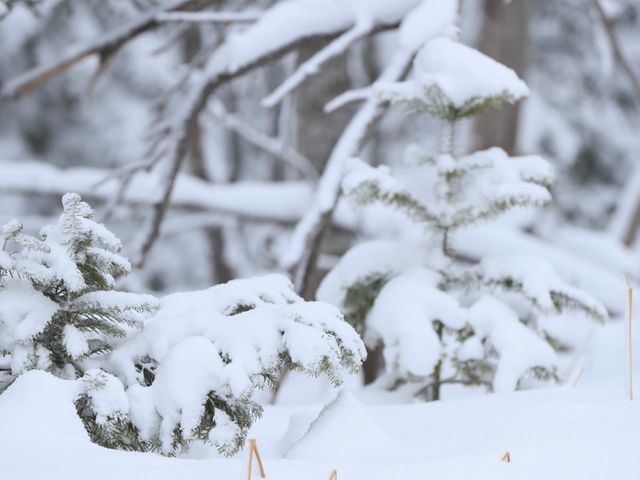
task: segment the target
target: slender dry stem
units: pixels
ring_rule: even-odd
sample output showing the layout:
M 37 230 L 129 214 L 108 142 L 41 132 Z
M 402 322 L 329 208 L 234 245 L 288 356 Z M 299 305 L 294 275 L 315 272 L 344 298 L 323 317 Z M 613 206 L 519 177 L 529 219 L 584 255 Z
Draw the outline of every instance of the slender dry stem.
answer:
M 263 463 L 257 447 L 256 439 L 252 438 L 253 439 L 249 439 L 249 455 L 248 476 L 248 480 L 251 480 L 252 476 L 252 469 L 254 455 L 257 460 L 261 478 L 266 478 L 266 475 Z
M 627 285 L 628 301 L 628 321 L 627 344 L 627 358 L 628 380 L 628 386 L 629 400 L 634 400 L 633 383 L 633 363 L 632 330 L 633 316 L 632 312 L 633 302 L 633 290 L 625 275 L 625 281 Z
M 574 387 L 577 385 L 581 378 L 584 372 L 584 370 L 585 369 L 581 368 L 573 381 L 571 386 Z

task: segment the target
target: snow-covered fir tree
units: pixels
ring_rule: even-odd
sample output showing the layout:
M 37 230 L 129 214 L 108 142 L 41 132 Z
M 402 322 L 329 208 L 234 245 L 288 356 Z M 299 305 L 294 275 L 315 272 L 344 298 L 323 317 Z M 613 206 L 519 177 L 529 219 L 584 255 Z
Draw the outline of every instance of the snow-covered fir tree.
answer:
M 129 272 L 131 267 L 127 259 L 120 255 L 122 244 L 108 229 L 93 220 L 93 209 L 76 194 L 66 194 L 62 201 L 64 210 L 57 223 L 42 228 L 39 239 L 25 235 L 19 222 L 11 221 L 2 227 L 3 250 L 2 255 L 2 285 L 0 291 L 0 351 L 11 356 L 11 374 L 16 375 L 33 368 L 45 369 L 63 378 L 75 378 L 84 375 L 83 363 L 107 353 L 131 332 L 141 326 L 145 317 L 157 309 L 157 301 L 153 296 L 113 291 L 115 280 Z
M 338 385 L 346 373 L 357 371 L 367 354 L 360 339 L 335 306 L 301 300 L 285 277 L 276 275 L 234 281 L 202 291 L 174 294 L 158 300 L 154 296 L 113 291 L 114 281 L 131 270 L 129 263 L 121 254 L 121 242 L 103 225 L 94 221 L 92 208 L 75 193 L 63 197 L 64 211 L 56 224 L 42 228 L 39 239 L 25 235 L 17 220 L 3 225 L 1 233 L 4 247 L 0 253 L 0 385 L 5 386 L 26 370 L 43 369 L 77 384 L 76 408 L 94 442 L 108 447 L 135 450 L 159 450 L 172 455 L 196 440 L 210 442 L 229 455 L 242 447 L 249 427 L 262 410 L 253 397 L 257 389 L 276 385 L 285 366 L 315 376 L 324 374 Z
M 600 322 L 607 318 L 607 312 L 599 302 L 560 279 L 543 259 L 517 255 L 488 256 L 475 263 L 456 255 L 450 240 L 460 229 L 501 216 L 515 207 L 542 207 L 551 201 L 552 167 L 540 156 L 510 156 L 498 147 L 460 156 L 456 151 L 456 130 L 461 120 L 525 97 L 529 93 L 526 84 L 510 69 L 479 52 L 450 38 L 440 37 L 429 41 L 416 56 L 411 80 L 376 86 L 376 92 L 409 112 L 434 116 L 443 120 L 444 128 L 439 152 L 432 152 L 413 145 L 407 151 L 408 162 L 415 167 L 414 178 L 405 183 L 392 175 L 387 167 L 374 168 L 354 159 L 343 180 L 343 192 L 361 205 L 383 204 L 398 211 L 425 230 L 419 242 L 378 240 L 362 243 L 351 249 L 327 276 L 318 290 L 317 298 L 338 304 L 371 349 L 382 344 L 386 372 L 378 382 L 389 388 L 409 386 L 416 395 L 429 399 L 439 399 L 441 384 L 482 385 L 497 392 L 522 388 L 531 380 L 558 379 L 554 338 L 541 321 L 565 311 L 580 311 Z

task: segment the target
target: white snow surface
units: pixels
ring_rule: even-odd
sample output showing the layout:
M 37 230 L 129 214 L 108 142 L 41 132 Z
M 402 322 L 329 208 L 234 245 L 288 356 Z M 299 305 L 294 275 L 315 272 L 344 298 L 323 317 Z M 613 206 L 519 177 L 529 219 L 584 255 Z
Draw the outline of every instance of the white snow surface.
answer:
M 415 64 L 415 71 L 418 81 L 426 85 L 437 85 L 456 106 L 461 106 L 475 98 L 482 97 L 492 97 L 507 95 L 516 100 L 528 96 L 529 90 L 525 83 L 519 79 L 513 70 L 470 47 L 442 36 L 426 44 L 418 54 Z
M 351 392 L 341 391 L 335 400 L 326 405 L 299 440 L 285 452 L 285 458 L 327 461 L 373 460 L 385 455 L 391 447 L 391 440 L 382 428 Z M 340 435 L 335 434 L 339 431 Z
M 604 478 L 635 480 L 640 466 L 640 441 L 636 427 L 640 422 L 640 403 L 623 399 L 622 377 L 614 376 L 614 383 L 592 383 L 574 388 L 557 388 L 421 404 L 362 405 L 347 394 L 328 407 L 292 452 L 297 451 L 297 458 L 285 458 L 281 440 L 294 416 L 301 427 L 319 414 L 319 406 L 269 407 L 249 435 L 257 438 L 268 478 L 275 480 L 325 480 L 335 468 L 340 479 L 441 478 L 465 480 L 475 478 L 539 480 L 600 480 Z M 152 478 L 156 480 L 172 480 L 176 478 L 237 480 L 241 478 L 242 465 L 249 452 L 245 450 L 232 459 L 185 459 L 110 450 L 91 444 L 72 404 L 79 391 L 78 382 L 61 380 L 41 371 L 31 371 L 18 379 L 0 398 L 0 457 L 3 480 L 83 480 L 89 473 L 94 480 Z M 341 455 L 335 451 L 343 436 L 361 442 L 360 451 L 354 443 L 347 446 L 352 455 Z M 500 460 L 506 450 L 512 455 L 510 464 Z M 363 428 L 361 435 L 347 428 L 354 425 Z M 381 444 L 389 445 L 380 454 L 376 447 Z

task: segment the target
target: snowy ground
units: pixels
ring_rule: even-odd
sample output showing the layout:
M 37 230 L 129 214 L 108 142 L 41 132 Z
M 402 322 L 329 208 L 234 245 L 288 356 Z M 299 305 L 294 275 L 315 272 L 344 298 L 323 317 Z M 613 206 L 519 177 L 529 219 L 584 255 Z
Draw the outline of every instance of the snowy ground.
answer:
M 624 332 L 621 324 L 602 328 L 593 339 L 581 364 L 586 370 L 577 387 L 560 387 L 508 394 L 475 396 L 425 404 L 392 404 L 394 397 L 346 392 L 309 428 L 321 409 L 321 405 L 287 405 L 268 407 L 252 433 L 264 458 L 268 479 L 326 480 L 335 467 L 340 479 L 394 479 L 398 478 L 469 479 L 637 479 L 640 471 L 640 402 L 630 402 L 625 395 L 624 356 Z M 0 479 L 5 480 L 69 480 L 85 478 L 130 480 L 151 479 L 246 479 L 246 451 L 232 459 L 173 459 L 154 455 L 107 450 L 90 443 L 72 405 L 73 383 L 59 380 L 43 372 L 31 372 L 21 377 L 0 399 Z M 191 456 L 200 458 L 211 456 L 211 450 L 201 447 L 193 449 Z M 281 400 L 286 403 L 296 402 L 295 389 L 290 389 Z M 507 450 L 511 456 L 510 464 L 500 460 Z M 298 392 L 298 401 L 305 395 Z

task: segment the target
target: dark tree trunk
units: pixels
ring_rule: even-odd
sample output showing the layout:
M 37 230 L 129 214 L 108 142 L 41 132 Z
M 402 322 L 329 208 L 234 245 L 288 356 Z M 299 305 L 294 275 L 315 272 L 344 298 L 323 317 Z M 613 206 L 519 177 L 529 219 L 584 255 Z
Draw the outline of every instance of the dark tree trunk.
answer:
M 367 385 L 373 383 L 377 378 L 384 367 L 383 352 L 383 345 L 379 345 L 374 349 L 367 348 L 367 359 L 363 365 L 364 383 Z
M 342 55 L 327 62 L 318 74 L 305 81 L 296 93 L 295 104 L 297 123 L 296 148 L 311 161 L 319 172 L 323 171 L 327 161 L 337 141 L 353 114 L 353 108 L 349 107 L 327 114 L 323 110 L 325 104 L 339 94 L 351 88 L 346 55 Z M 344 239 L 335 235 L 320 235 L 325 239 L 312 247 L 308 271 L 298 293 L 305 299 L 313 299 L 321 277 L 316 265 L 318 256 L 327 249 L 333 251 L 346 249 L 348 245 L 336 245 Z M 303 62 L 325 44 L 317 42 L 302 49 L 299 55 L 299 63 Z
M 207 229 L 206 233 L 209 246 L 211 267 L 211 283 L 224 283 L 234 278 L 234 273 L 228 265 L 224 257 L 224 236 L 221 227 L 212 227 Z M 191 163 L 191 167 L 194 175 L 204 180 L 212 181 L 206 168 L 206 160 L 204 152 L 202 148 L 201 131 L 199 124 L 196 122 L 191 127 L 189 133 L 189 151 Z M 201 46 L 201 39 L 198 29 L 194 27 L 185 34 L 183 48 L 183 53 L 186 61 L 191 61 Z M 237 145 L 237 139 L 230 137 L 230 145 L 231 153 L 237 154 L 237 149 L 233 150 Z
M 484 0 L 484 9 L 485 15 L 479 47 L 482 52 L 513 69 L 522 77 L 525 75 L 528 62 L 527 53 L 529 13 L 531 7 L 530 0 L 520 0 L 508 2 L 501 0 Z M 475 124 L 474 142 L 475 148 L 488 148 L 492 146 L 498 146 L 510 153 L 515 152 L 518 132 L 520 104 L 516 104 L 492 111 L 478 117 Z

